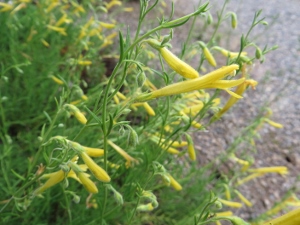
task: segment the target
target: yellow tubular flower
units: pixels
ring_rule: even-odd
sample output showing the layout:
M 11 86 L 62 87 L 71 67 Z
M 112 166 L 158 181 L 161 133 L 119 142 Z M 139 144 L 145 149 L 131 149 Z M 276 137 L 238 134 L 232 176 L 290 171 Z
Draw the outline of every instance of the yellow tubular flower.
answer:
M 188 135 L 186 135 L 188 142 L 188 152 L 189 158 L 193 161 L 197 160 L 196 159 L 196 155 L 194 147 L 194 144 L 192 138 Z
M 170 180 L 170 185 L 177 191 L 181 191 L 182 190 L 182 186 L 169 174 L 167 175 Z
M 233 214 L 233 212 L 231 211 L 223 211 L 225 212 L 220 212 L 214 214 L 217 216 L 232 216 Z
M 234 64 L 229 66 L 225 66 L 221 68 L 211 72 L 201 77 L 172 84 L 160 89 L 154 91 L 149 93 L 150 94 L 143 94 L 137 97 L 138 102 L 139 101 L 146 101 L 151 99 L 160 97 L 164 96 L 168 96 L 178 94 L 189 92 L 205 88 L 207 87 L 211 88 L 213 87 L 212 83 L 227 76 L 229 74 L 233 72 L 239 68 L 238 64 Z M 218 87 L 222 86 L 222 84 L 218 83 Z M 224 85 L 227 87 L 228 89 L 228 85 Z
M 77 175 L 82 184 L 88 192 L 93 193 L 98 193 L 98 190 L 94 182 L 87 177 L 85 173 L 79 172 Z
M 183 111 L 185 114 L 190 114 L 191 116 L 195 116 L 203 107 L 204 105 L 202 101 L 200 101 L 199 104 L 189 107 L 184 108 Z
M 161 48 L 159 48 L 159 51 L 162 56 L 170 67 L 176 72 L 182 76 L 186 78 L 193 79 L 199 77 L 199 73 L 192 67 L 188 64 L 183 61 L 176 56 L 165 47 Z
M 122 92 L 117 92 L 116 94 L 120 99 L 125 100 L 127 99 L 126 96 L 121 93 Z
M 196 128 L 198 129 L 202 127 L 203 126 L 199 123 L 195 121 L 192 121 L 191 125 Z M 184 119 L 189 121 L 191 119 L 182 111 L 179 112 L 180 114 Z
M 37 31 L 32 28 L 31 29 L 29 36 L 27 38 L 27 42 L 30 42 L 35 34 L 37 34 Z
M 225 190 L 225 195 L 227 200 L 231 200 L 231 194 L 229 188 L 227 184 L 224 184 Z
M 199 73 L 193 68 L 189 65 L 180 59 L 171 52 L 165 47 L 160 47 L 160 43 L 156 40 L 152 39 L 149 39 L 147 42 L 149 45 L 159 51 L 161 55 L 170 67 L 176 72 L 182 76 L 186 78 L 193 79 L 199 77 Z
M 245 80 L 244 82 L 238 85 L 235 91 L 235 93 L 241 96 L 244 93 L 248 86 L 252 86 L 253 90 L 257 84 L 258 83 L 254 80 Z M 219 118 L 233 106 L 239 99 L 235 97 L 231 96 L 230 98 L 222 109 L 214 116 L 215 120 Z
M 188 145 L 188 142 L 184 141 L 179 142 L 177 141 L 171 142 L 173 141 L 169 141 L 169 143 L 173 143 L 170 145 L 173 147 L 183 147 Z M 164 139 L 161 140 L 164 141 Z
M 263 120 L 272 126 L 276 128 L 283 128 L 283 125 L 279 123 L 277 123 L 267 118 L 263 118 L 265 119 Z
M 65 83 L 63 81 L 53 75 L 51 75 L 50 78 L 56 83 L 60 85 L 63 85 Z
M 234 192 L 236 193 L 240 200 L 244 203 L 249 207 L 252 207 L 253 205 L 250 201 L 243 196 L 239 191 L 235 190 Z
M 80 122 L 80 123 L 85 125 L 87 122 L 87 120 L 83 113 L 79 112 L 81 111 L 77 111 L 75 112 L 74 113 L 75 118 Z
M 67 36 L 67 34 L 65 28 L 58 27 L 50 25 L 47 25 L 47 28 L 57 32 L 65 36 Z
M 111 24 L 102 22 L 99 22 L 101 26 L 107 29 L 111 29 L 115 27 L 116 25 L 115 24 Z
M 138 161 L 134 158 L 132 157 L 126 152 L 121 148 L 112 142 L 113 141 L 108 140 L 108 144 L 116 150 L 122 157 L 126 159 L 128 167 L 129 166 L 131 166 L 131 163 L 137 163 Z
M 84 150 L 89 156 L 94 157 L 100 157 L 104 155 L 104 151 L 103 149 L 95 148 L 88 147 L 82 146 Z
M 73 170 L 70 170 L 70 171 L 67 176 L 67 177 L 71 178 L 75 180 L 81 184 L 83 183 L 81 181 Z M 84 173 L 87 177 L 90 177 L 90 174 Z
M 40 187 L 36 190 L 34 191 L 34 195 L 36 195 L 40 194 L 46 190 L 47 189 L 55 185 L 60 182 L 64 179 L 65 175 L 64 171 L 60 170 L 59 171 L 52 173 L 51 174 L 48 180 Z
M 162 145 L 161 147 L 167 151 L 168 153 L 176 155 L 180 153 L 181 152 L 176 149 L 172 147 L 167 147 L 169 146 Z
M 146 78 L 144 85 L 148 87 L 152 90 L 155 91 L 153 90 L 157 90 L 157 88 L 153 85 L 154 84 L 150 82 L 148 78 Z
M 235 208 L 241 208 L 242 206 L 242 204 L 238 202 L 229 201 L 222 199 L 218 198 L 218 202 L 219 201 L 223 204 L 227 206 L 229 206 Z
M 287 167 L 281 166 L 277 166 L 279 167 L 263 167 L 254 169 L 250 169 L 248 170 L 249 172 L 258 173 L 278 173 L 282 175 L 284 175 L 288 173 L 288 171 Z
M 119 99 L 115 94 L 113 97 L 115 103 L 118 104 L 120 103 Z
M 75 117 L 80 123 L 85 125 L 87 122 L 87 120 L 83 113 L 81 113 L 79 109 L 75 106 L 71 104 L 65 104 L 64 107 L 75 116 Z
M 49 47 L 50 45 L 48 42 L 43 39 L 41 39 L 42 44 L 46 47 Z
M 231 159 L 243 166 L 242 169 L 242 171 L 245 171 L 249 168 L 250 164 L 249 162 L 236 157 L 233 153 L 232 155 L 231 153 L 230 158 Z
M 148 114 L 148 115 L 153 116 L 155 116 L 155 112 L 151 106 L 146 102 L 145 103 L 144 101 L 143 106 Z
M 264 225 L 293 225 L 300 224 L 300 208 L 299 208 L 297 209 L 296 209 L 275 219 L 269 221 L 263 224 Z
M 49 13 L 51 11 L 60 4 L 60 1 L 52 1 L 51 3 L 46 10 L 46 13 Z
M 203 53 L 205 57 L 211 66 L 216 67 L 217 65 L 217 64 L 213 56 L 207 47 L 204 47 L 203 49 Z
M 167 142 L 167 145 L 170 145 L 170 143 L 172 147 L 184 147 L 188 145 L 188 142 L 186 141 L 173 141 L 171 140 Z M 154 140 L 152 141 L 155 141 L 157 143 L 158 143 L 160 138 L 157 136 L 154 135 L 150 137 Z M 162 138 L 161 139 L 162 144 L 164 142 L 166 142 L 166 139 Z
M 134 8 L 133 10 L 133 7 L 126 7 L 122 10 L 125 12 L 133 12 Z
M 234 58 L 238 56 L 239 54 L 239 52 L 231 52 L 220 47 L 216 46 L 212 48 L 219 51 L 223 54 L 223 55 L 230 58 Z M 246 56 L 247 54 L 247 52 L 241 52 L 240 56 L 241 55 L 242 56 Z
M 13 5 L 11 5 L 7 3 L 0 2 L 0 6 L 3 8 L 0 9 L 0 13 L 1 12 L 9 11 L 13 9 Z
M 121 6 L 122 4 L 122 2 L 120 1 L 113 0 L 108 3 L 106 3 L 106 6 L 105 6 L 107 10 L 111 9 L 112 7 L 116 5 Z
M 149 204 L 144 204 L 140 205 L 137 207 L 137 211 L 144 211 L 144 212 L 148 211 L 152 211 L 154 208 L 152 204 L 153 203 L 147 203 Z
M 240 180 L 236 183 L 237 186 L 241 185 L 257 177 L 263 176 L 265 174 L 263 173 L 254 173 Z
M 15 14 L 16 12 L 24 8 L 26 8 L 27 5 L 24 3 L 22 3 L 20 4 L 11 11 L 10 14 L 11 15 Z
M 98 165 L 89 157 L 87 153 L 83 152 L 79 154 L 83 160 L 88 167 L 89 169 L 97 179 L 103 182 L 110 182 L 111 179 L 105 170 L 103 169 Z
M 92 62 L 88 60 L 78 60 L 78 64 L 80 65 L 87 66 L 92 64 Z
M 87 96 L 83 94 L 81 97 L 82 100 L 87 101 L 88 100 L 88 96 Z
M 55 24 L 56 27 L 58 27 L 63 24 L 66 20 L 67 18 L 67 14 L 64 13 L 62 17 L 61 15 L 61 17 Z

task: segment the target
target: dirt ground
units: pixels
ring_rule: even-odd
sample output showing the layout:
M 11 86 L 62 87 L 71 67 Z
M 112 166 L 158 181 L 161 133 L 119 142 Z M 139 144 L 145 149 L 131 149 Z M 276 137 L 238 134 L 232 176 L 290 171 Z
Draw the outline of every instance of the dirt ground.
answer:
M 278 49 L 268 54 L 264 63 L 254 65 L 251 73 L 253 78 L 259 81 L 256 91 L 246 94 L 243 100 L 236 105 L 233 110 L 226 114 L 222 120 L 212 125 L 207 132 L 201 132 L 197 137 L 196 142 L 200 162 L 213 159 L 215 154 L 225 150 L 244 125 L 250 121 L 258 114 L 259 110 L 266 102 L 270 102 L 269 106 L 273 112 L 272 120 L 284 125 L 284 129 L 279 129 L 269 126 L 264 126 L 260 131 L 261 138 L 256 142 L 257 150 L 253 167 L 278 166 L 286 166 L 289 170 L 289 175 L 285 177 L 275 174 L 271 174 L 248 183 L 243 188 L 242 193 L 254 203 L 254 207 L 239 210 L 235 213 L 245 219 L 250 219 L 271 208 L 273 204 L 279 201 L 290 188 L 294 186 L 300 170 L 300 118 L 299 114 L 300 106 L 300 28 L 300 1 L 296 0 L 283 1 L 279 0 L 268 1 L 262 0 L 251 1 L 231 0 L 225 10 L 236 12 L 238 20 L 238 28 L 233 31 L 225 26 L 230 26 L 230 21 L 221 26 L 227 46 L 232 50 L 238 50 L 241 33 L 246 33 L 250 26 L 256 11 L 262 9 L 262 15 L 269 24 L 268 28 L 261 25 L 254 29 L 250 38 L 258 43 L 260 47 L 278 45 Z M 192 12 L 198 0 L 189 1 L 177 0 L 175 4 L 175 18 Z M 121 16 L 120 21 L 130 26 L 131 30 L 135 30 L 138 13 L 127 14 Z M 187 30 L 175 30 L 172 46 L 179 48 Z M 223 1 L 211 0 L 211 13 L 216 21 L 217 11 L 221 9 Z M 138 1 L 128 3 L 138 9 Z M 203 37 L 209 38 L 209 30 Z M 170 7 L 170 1 L 166 1 L 168 6 L 166 12 Z

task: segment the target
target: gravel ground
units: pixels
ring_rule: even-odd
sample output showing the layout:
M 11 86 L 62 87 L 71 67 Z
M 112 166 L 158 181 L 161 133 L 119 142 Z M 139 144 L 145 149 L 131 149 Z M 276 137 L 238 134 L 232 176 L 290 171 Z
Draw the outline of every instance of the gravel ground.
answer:
M 268 175 L 263 178 L 259 178 L 248 183 L 243 187 L 242 192 L 247 197 L 253 201 L 255 207 L 244 209 L 236 213 L 246 219 L 250 219 L 271 208 L 274 203 L 280 200 L 286 191 L 294 185 L 300 166 L 300 118 L 298 112 L 300 108 L 300 77 L 299 73 L 300 65 L 300 0 L 290 0 L 286 1 L 276 0 L 271 1 L 259 0 L 253 1 L 231 0 L 226 9 L 237 13 L 238 21 L 238 28 L 234 31 L 225 26 L 230 26 L 230 20 L 221 27 L 224 32 L 224 39 L 231 50 L 238 50 L 240 34 L 248 31 L 256 11 L 262 9 L 262 15 L 270 25 L 266 28 L 262 25 L 255 28 L 250 38 L 258 43 L 262 49 L 267 43 L 268 46 L 279 45 L 278 49 L 268 54 L 264 63 L 255 65 L 251 73 L 253 78 L 259 81 L 256 91 L 246 94 L 243 100 L 238 103 L 233 110 L 225 115 L 221 122 L 214 123 L 207 132 L 202 132 L 197 139 L 198 153 L 201 157 L 200 162 L 213 159 L 215 154 L 223 151 L 240 131 L 242 127 L 254 118 L 258 113 L 258 109 L 263 106 L 266 101 L 270 102 L 273 113 L 272 119 L 284 125 L 284 129 L 277 129 L 265 125 L 260 131 L 261 139 L 256 142 L 257 150 L 253 167 L 274 166 L 287 166 L 290 172 L 287 178 L 279 175 Z M 198 0 L 189 1 L 177 0 L 175 6 L 175 17 L 192 12 Z M 175 37 L 172 42 L 173 46 L 179 47 L 186 34 L 185 30 L 175 30 Z M 134 14 L 128 15 L 121 19 L 124 24 L 130 24 L 132 31 L 136 26 L 135 22 L 139 16 Z M 221 9 L 223 1 L 217 0 L 211 0 L 211 13 L 216 21 L 216 11 Z M 206 34 L 202 34 L 204 38 L 209 38 L 209 30 Z M 129 3 L 134 5 L 138 3 Z

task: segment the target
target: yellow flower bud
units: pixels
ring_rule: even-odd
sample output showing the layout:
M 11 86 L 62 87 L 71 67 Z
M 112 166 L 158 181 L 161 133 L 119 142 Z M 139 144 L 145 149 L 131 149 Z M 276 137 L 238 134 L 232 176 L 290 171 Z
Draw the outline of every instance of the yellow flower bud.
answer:
M 252 207 L 253 205 L 250 201 L 243 196 L 239 191 L 235 190 L 234 192 L 235 192 L 242 202 L 246 204 L 248 207 Z
M 148 211 L 152 211 L 154 208 L 152 204 L 153 203 L 149 203 L 147 204 L 140 205 L 137 207 L 137 211 L 144 211 L 144 212 Z
M 238 202 L 229 201 L 222 199 L 218 198 L 218 202 L 219 201 L 223 204 L 227 206 L 229 206 L 235 208 L 241 208 L 242 206 L 242 204 Z
M 283 125 L 279 123 L 277 123 L 267 118 L 266 118 L 263 120 L 272 126 L 276 128 L 283 128 Z
M 235 13 L 231 13 L 231 25 L 234 30 L 237 26 L 237 17 Z
M 165 47 L 160 47 L 160 43 L 157 41 L 153 39 L 149 39 L 147 43 L 151 45 L 151 46 L 159 51 L 161 55 L 167 63 L 172 69 L 183 77 L 193 79 L 199 77 L 199 73 L 193 68 L 189 65 L 180 59 L 171 52 Z
M 103 169 L 92 160 L 87 154 L 88 153 L 83 152 L 79 154 L 83 160 L 88 167 L 89 169 L 97 179 L 103 182 L 110 182 L 111 179 L 105 170 Z
M 65 108 L 72 114 L 73 114 L 78 121 L 83 124 L 86 124 L 87 120 L 83 113 L 81 112 L 80 111 L 75 105 L 69 104 L 65 104 L 64 107 Z
M 104 155 L 104 151 L 103 149 L 95 148 L 88 147 L 82 146 L 84 150 L 89 156 L 94 157 L 100 157 Z
M 52 80 L 56 83 L 60 85 L 63 85 L 64 83 L 62 80 L 52 75 L 50 76 Z
M 55 185 L 63 180 L 65 176 L 65 172 L 63 170 L 59 170 L 59 171 L 52 173 L 49 178 L 46 182 L 45 184 L 44 184 L 40 187 L 34 191 L 34 195 L 36 195 L 40 194 L 46 190 L 47 189 Z
M 170 185 L 177 191 L 181 191 L 182 190 L 182 186 L 169 174 L 167 175 L 170 181 Z
M 211 66 L 216 67 L 217 65 L 217 64 L 213 56 L 207 47 L 204 47 L 203 49 L 203 53 L 208 62 Z
M 88 192 L 93 193 L 98 193 L 98 190 L 94 182 L 90 180 L 86 174 L 81 172 L 77 173 L 77 175 L 82 184 Z
M 282 166 L 279 166 L 275 167 L 263 167 L 254 169 L 250 169 L 248 170 L 249 172 L 258 173 L 278 173 L 282 175 L 284 175 L 288 173 L 288 171 L 287 167 Z
M 151 106 L 146 102 L 144 102 L 143 105 L 147 113 L 151 116 L 155 116 L 155 112 Z

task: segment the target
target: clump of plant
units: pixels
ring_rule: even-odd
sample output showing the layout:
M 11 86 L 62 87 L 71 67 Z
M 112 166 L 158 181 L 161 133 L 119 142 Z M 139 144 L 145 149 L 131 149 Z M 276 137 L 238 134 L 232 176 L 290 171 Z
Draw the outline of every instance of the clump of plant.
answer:
M 252 92 L 258 84 L 252 76 L 248 68 L 255 61 L 263 61 L 266 54 L 276 48 L 261 48 L 249 39 L 250 32 L 256 26 L 267 25 L 260 12 L 256 13 L 248 33 L 241 37 L 240 48 L 235 52 L 218 45 L 215 37 L 221 23 L 231 19 L 231 29 L 237 28 L 237 18 L 234 12 L 225 13 L 226 0 L 215 24 L 215 31 L 208 41 L 192 40 L 196 19 L 205 21 L 205 27 L 212 25 L 209 2 L 200 4 L 193 13 L 174 19 L 175 5 L 167 6 L 165 2 L 140 0 L 138 28 L 133 36 L 129 28 L 125 31 L 116 31 L 121 25 L 114 20 L 120 12 L 131 12 L 133 8 L 126 8 L 121 1 L 98 2 L 94 1 L 27 1 L 0 2 L 0 19 L 5 29 L 1 29 L 0 40 L 4 47 L 1 56 L 1 131 L 0 136 L 3 149 L 1 159 L 2 219 L 4 223 L 20 222 L 36 224 L 40 223 L 99 224 L 146 224 L 151 221 L 155 224 L 204 224 L 226 220 L 234 224 L 248 224 L 230 211 L 222 209 L 222 205 L 236 208 L 251 207 L 252 203 L 242 195 L 241 185 L 252 179 L 272 172 L 284 175 L 288 172 L 286 167 L 274 167 L 252 168 L 251 154 L 241 158 L 236 156 L 242 143 L 250 143 L 249 148 L 256 148 L 253 144 L 260 126 L 265 123 L 279 128 L 283 126 L 272 121 L 270 111 L 265 111 L 241 132 L 224 154 L 216 155 L 216 160 L 235 162 L 234 174 L 221 174 L 222 179 L 216 179 L 212 162 L 202 166 L 197 160 L 199 153 L 194 146 L 196 138 L 213 123 L 221 123 L 220 118 L 239 101 L 244 101 L 243 92 Z M 172 40 L 178 27 L 186 26 L 192 21 L 180 55 L 176 55 L 172 48 Z M 162 16 L 154 27 L 141 31 L 151 11 L 155 9 L 162 11 L 166 7 L 171 7 L 169 16 Z M 214 57 L 221 53 L 226 60 L 226 64 L 220 64 Z M 247 49 L 255 48 L 255 55 L 248 55 Z M 222 92 L 228 93 L 227 99 L 219 98 Z M 193 68 L 195 62 L 198 56 L 198 66 Z M 111 69 L 107 62 L 114 64 Z

